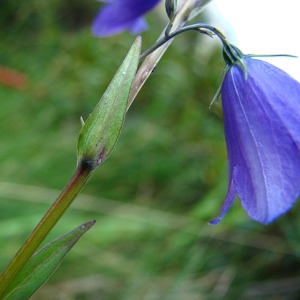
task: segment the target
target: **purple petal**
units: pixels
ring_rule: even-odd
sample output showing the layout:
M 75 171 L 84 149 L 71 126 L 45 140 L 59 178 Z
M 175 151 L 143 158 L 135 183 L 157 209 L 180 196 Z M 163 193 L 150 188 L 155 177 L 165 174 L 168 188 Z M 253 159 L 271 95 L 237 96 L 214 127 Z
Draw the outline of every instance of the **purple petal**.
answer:
M 123 31 L 129 29 L 136 33 L 138 33 L 145 29 L 145 22 L 142 23 L 141 18 L 144 14 L 153 9 L 160 0 L 114 0 L 112 1 L 105 1 L 108 3 L 103 6 L 93 22 L 92 29 L 94 35 L 98 37 L 103 37 L 112 35 Z M 133 28 L 134 30 L 130 29 Z
M 230 190 L 232 185 L 241 199 L 242 205 L 249 216 L 255 220 L 265 224 L 269 223 L 290 209 L 299 196 L 300 190 L 300 84 L 286 73 L 268 63 L 256 59 L 246 58 L 249 79 L 245 80 L 243 72 L 238 66 L 232 66 L 225 78 L 222 88 L 222 100 L 224 115 L 225 132 L 228 154 L 230 175 L 236 169 L 231 179 Z
M 129 28 L 130 32 L 134 35 L 135 35 L 143 31 L 147 30 L 148 26 L 146 22 L 143 18 L 139 18 L 135 20 Z
M 233 178 L 233 174 L 230 174 L 229 182 L 229 186 L 227 194 L 224 202 L 220 213 L 218 217 L 209 222 L 209 224 L 213 225 L 217 225 L 222 219 L 228 211 L 230 208 L 235 198 L 236 194 L 236 190 L 234 186 Z M 236 169 L 233 169 L 233 173 L 235 173 Z

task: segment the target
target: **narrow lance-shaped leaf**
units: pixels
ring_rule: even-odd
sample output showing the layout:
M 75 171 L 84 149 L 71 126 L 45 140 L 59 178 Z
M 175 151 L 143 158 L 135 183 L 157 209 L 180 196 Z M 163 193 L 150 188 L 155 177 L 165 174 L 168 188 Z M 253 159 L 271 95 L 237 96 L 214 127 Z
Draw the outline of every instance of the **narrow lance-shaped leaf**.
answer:
M 136 72 L 138 64 L 141 45 L 141 39 L 139 36 L 132 46 L 125 59 L 115 75 L 107 89 L 92 113 L 84 124 L 79 136 L 78 143 L 78 162 L 85 161 L 90 164 L 93 169 L 95 168 L 107 158 L 111 152 L 120 134 L 126 112 L 128 99 L 129 94 L 132 82 Z
M 83 234 L 93 226 L 95 222 L 95 220 L 85 223 L 48 244 L 39 251 L 35 253 L 22 270 L 14 279 L 8 288 L 4 296 L 3 300 L 29 299 L 33 294 L 52 274 L 59 266 L 66 255 L 77 242 Z

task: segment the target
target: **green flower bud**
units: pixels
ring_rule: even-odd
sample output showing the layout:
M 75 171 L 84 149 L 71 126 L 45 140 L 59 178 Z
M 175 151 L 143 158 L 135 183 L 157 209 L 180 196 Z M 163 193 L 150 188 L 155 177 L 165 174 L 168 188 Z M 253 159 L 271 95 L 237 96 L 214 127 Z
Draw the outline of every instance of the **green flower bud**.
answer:
M 84 124 L 80 133 L 78 141 L 78 156 L 77 158 L 78 164 L 81 163 L 93 170 L 109 156 L 116 143 L 121 131 L 127 108 L 128 98 L 132 82 L 134 78 L 138 65 L 141 46 L 141 38 L 138 37 L 129 51 L 125 59 L 112 80 L 104 94 L 87 120 Z

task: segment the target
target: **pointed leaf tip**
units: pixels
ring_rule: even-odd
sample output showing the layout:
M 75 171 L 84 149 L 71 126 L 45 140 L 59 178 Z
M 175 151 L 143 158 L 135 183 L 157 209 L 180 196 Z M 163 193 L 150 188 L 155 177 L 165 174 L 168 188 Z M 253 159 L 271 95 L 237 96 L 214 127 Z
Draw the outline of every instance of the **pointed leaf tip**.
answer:
M 16 276 L 7 289 L 3 299 L 5 300 L 28 299 L 33 295 L 42 284 L 48 280 L 48 279 L 59 266 L 66 255 L 77 242 L 83 234 L 87 231 L 97 222 L 93 220 L 83 224 L 71 231 L 51 242 L 35 253 L 17 276 Z

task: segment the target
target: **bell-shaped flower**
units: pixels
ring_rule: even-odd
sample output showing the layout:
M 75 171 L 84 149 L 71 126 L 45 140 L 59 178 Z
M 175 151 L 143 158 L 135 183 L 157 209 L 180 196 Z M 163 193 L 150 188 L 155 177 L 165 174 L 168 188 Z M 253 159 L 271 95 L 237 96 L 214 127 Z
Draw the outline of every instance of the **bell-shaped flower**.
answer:
M 107 2 L 101 9 L 94 20 L 92 27 L 92 31 L 95 36 L 100 37 L 104 37 L 113 35 L 119 33 L 123 31 L 128 30 L 133 34 L 137 34 L 147 29 L 147 24 L 142 16 L 152 9 L 157 5 L 160 0 L 102 0 L 102 2 Z
M 268 224 L 289 210 L 298 199 L 300 192 L 300 83 L 283 71 L 264 61 L 256 59 L 246 55 L 239 58 L 237 62 L 228 65 L 226 74 L 221 88 L 224 119 L 225 135 L 228 155 L 229 173 L 229 183 L 227 195 L 219 216 L 209 223 L 218 224 L 229 209 L 238 194 L 242 205 L 249 217 L 264 224 Z

